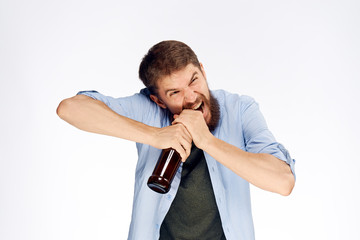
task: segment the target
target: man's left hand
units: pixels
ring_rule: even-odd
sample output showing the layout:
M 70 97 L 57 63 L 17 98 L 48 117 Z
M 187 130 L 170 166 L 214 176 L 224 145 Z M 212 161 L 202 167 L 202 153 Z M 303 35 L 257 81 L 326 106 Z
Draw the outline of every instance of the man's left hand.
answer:
M 212 135 L 206 123 L 202 113 L 201 111 L 186 109 L 184 109 L 179 115 L 177 114 L 174 115 L 174 120 L 171 124 L 181 123 L 186 127 L 188 131 L 191 135 L 194 143 L 199 149 L 203 149 L 206 145 L 206 143 Z

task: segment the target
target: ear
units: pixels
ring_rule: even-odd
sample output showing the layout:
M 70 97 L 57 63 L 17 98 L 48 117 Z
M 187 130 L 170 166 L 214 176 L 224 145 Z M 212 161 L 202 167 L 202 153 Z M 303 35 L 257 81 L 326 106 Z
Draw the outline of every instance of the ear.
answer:
M 155 102 L 156 104 L 162 108 L 166 109 L 167 108 L 165 104 L 164 104 L 162 100 L 155 95 L 150 94 L 152 95 L 150 95 L 151 100 Z
M 200 68 L 202 73 L 205 78 L 206 79 L 207 79 L 205 71 L 202 63 L 200 63 Z

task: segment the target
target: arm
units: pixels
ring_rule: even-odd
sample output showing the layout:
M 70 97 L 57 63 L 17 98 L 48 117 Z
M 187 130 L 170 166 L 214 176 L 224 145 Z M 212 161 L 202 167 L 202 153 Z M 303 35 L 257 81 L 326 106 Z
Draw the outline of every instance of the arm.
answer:
M 249 182 L 258 187 L 265 190 L 278 193 L 285 196 L 289 195 L 294 187 L 295 181 L 289 166 L 283 161 L 269 154 L 263 153 L 252 153 L 244 151 L 215 137 L 210 134 L 206 141 L 200 144 L 203 150 L 205 151 L 215 159 Z
M 190 133 L 196 146 L 206 152 L 219 162 L 250 183 L 262 189 L 278 193 L 285 196 L 290 194 L 294 186 L 295 180 L 289 166 L 283 161 L 269 154 L 263 153 L 251 153 L 242 150 L 213 136 L 206 125 L 206 124 L 200 111 L 184 110 L 180 115 L 176 115 L 174 123 L 180 123 L 184 124 Z
M 57 109 L 57 113 L 61 119 L 78 128 L 85 131 L 112 136 L 141 143 L 148 144 L 154 147 L 161 149 L 172 147 L 178 151 L 182 157 L 186 159 L 190 152 L 191 148 L 191 139 L 189 134 L 183 125 L 179 124 L 175 126 L 171 126 L 163 128 L 159 128 L 153 127 L 120 115 L 113 111 L 103 102 L 84 95 L 77 95 L 73 97 L 63 100 L 59 105 Z

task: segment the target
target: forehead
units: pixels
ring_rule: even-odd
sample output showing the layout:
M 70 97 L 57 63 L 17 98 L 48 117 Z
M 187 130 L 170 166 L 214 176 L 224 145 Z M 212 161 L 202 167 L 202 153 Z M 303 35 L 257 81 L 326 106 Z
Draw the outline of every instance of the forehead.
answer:
M 157 83 L 158 90 L 165 90 L 175 88 L 179 88 L 183 85 L 187 85 L 192 79 L 194 75 L 202 73 L 201 72 L 201 70 L 197 67 L 192 64 L 188 64 L 186 67 L 180 70 L 174 72 L 169 75 L 163 77 L 158 80 Z

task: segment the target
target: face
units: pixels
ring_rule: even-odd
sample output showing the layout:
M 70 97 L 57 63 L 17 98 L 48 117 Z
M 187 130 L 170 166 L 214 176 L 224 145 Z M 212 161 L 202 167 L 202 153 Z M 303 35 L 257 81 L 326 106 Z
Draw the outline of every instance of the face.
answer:
M 219 116 L 219 109 L 217 101 L 211 94 L 207 84 L 205 72 L 202 65 L 200 69 L 192 64 L 188 64 L 184 69 L 175 72 L 168 76 L 164 77 L 157 82 L 158 96 L 150 95 L 151 99 L 161 107 L 169 109 L 172 114 L 180 114 L 183 109 L 189 109 L 198 110 L 202 112 L 205 120 L 211 130 L 216 127 Z

